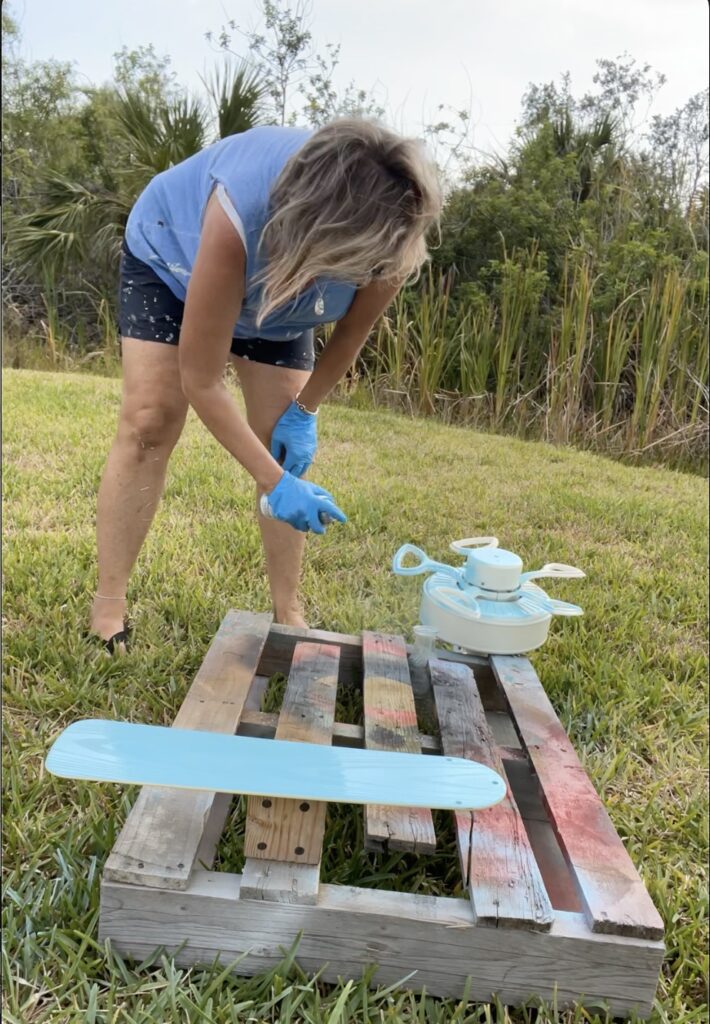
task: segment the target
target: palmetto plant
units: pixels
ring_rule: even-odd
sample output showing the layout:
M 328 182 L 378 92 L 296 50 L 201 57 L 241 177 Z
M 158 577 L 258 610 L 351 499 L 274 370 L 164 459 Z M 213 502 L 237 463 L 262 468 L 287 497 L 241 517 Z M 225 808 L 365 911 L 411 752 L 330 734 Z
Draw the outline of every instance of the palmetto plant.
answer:
M 210 77 L 203 80 L 215 112 L 218 138 L 222 138 L 245 131 L 262 121 L 263 113 L 268 96 L 267 86 L 259 72 L 245 62 L 234 65 L 225 64 L 222 68 L 216 68 Z
M 49 171 L 39 182 L 40 199 L 33 209 L 10 218 L 6 226 L 10 258 L 39 267 L 51 274 L 61 273 L 69 263 L 113 264 L 129 212 L 138 195 L 154 176 L 201 150 L 215 135 L 219 138 L 245 130 L 260 122 L 264 90 L 256 73 L 239 64 L 216 72 L 208 88 L 208 94 L 215 108 L 214 117 L 203 101 L 183 95 L 155 100 L 135 90 L 117 91 L 112 98 L 110 118 L 115 144 L 115 161 L 112 188 L 85 184 Z M 210 132 L 211 121 L 218 131 Z
M 8 225 L 8 245 L 11 257 L 20 262 L 41 266 L 45 272 L 58 271 L 72 261 L 97 260 L 101 263 L 114 255 L 131 206 L 131 197 L 122 190 L 113 191 L 84 185 L 57 174 L 48 173 L 42 180 L 43 191 L 41 205 L 32 212 L 16 216 Z
M 139 192 L 154 175 L 163 171 L 201 150 L 207 141 L 207 112 L 202 101 L 182 96 L 155 103 L 145 96 L 135 91 L 129 91 L 117 96 L 115 120 L 122 149 L 124 153 L 125 164 L 118 169 L 118 176 L 131 192 Z
M 614 170 L 619 169 L 619 155 L 617 145 L 617 125 L 615 119 L 608 113 L 599 115 L 591 125 L 581 128 L 576 124 L 571 112 L 566 108 L 552 122 L 552 135 L 555 151 L 558 156 L 574 155 L 577 173 L 577 181 L 574 188 L 574 199 L 579 202 L 584 202 L 592 193 L 595 183 L 608 178 Z

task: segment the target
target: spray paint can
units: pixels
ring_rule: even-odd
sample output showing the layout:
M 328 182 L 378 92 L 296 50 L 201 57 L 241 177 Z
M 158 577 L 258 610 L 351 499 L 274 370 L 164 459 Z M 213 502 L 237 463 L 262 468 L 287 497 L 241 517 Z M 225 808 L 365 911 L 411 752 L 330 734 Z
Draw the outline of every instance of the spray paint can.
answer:
M 272 519 L 276 518 L 273 513 L 269 503 L 267 494 L 262 494 L 259 503 L 260 512 L 265 518 Z M 333 521 L 332 517 L 322 511 L 319 514 L 320 521 L 323 525 L 327 525 Z

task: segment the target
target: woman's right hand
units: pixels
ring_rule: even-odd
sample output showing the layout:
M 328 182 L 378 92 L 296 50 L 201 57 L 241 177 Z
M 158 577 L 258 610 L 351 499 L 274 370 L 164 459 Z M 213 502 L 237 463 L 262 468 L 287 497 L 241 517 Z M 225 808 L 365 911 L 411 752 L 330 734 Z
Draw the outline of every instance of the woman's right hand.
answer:
M 308 481 L 299 478 L 285 471 L 278 483 L 266 496 L 271 514 L 275 519 L 288 523 L 297 530 L 304 532 L 312 531 L 319 534 L 325 533 L 325 525 L 321 516 L 343 523 L 347 522 L 347 517 L 337 506 L 333 497 L 328 491 Z

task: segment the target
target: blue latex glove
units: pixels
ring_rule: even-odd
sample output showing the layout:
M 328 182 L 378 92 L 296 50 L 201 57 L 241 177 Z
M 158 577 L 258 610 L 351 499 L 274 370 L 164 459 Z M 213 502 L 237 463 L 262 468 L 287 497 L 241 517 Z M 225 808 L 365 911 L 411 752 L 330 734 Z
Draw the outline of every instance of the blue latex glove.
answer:
M 272 433 L 271 454 L 283 467 L 287 472 L 297 477 L 301 477 L 312 463 L 317 449 L 316 414 L 310 414 L 299 409 L 293 401 L 277 422 Z
M 312 531 L 319 534 L 325 533 L 326 526 L 320 519 L 321 514 L 342 523 L 347 521 L 345 514 L 338 508 L 332 495 L 326 490 L 308 481 L 303 480 L 285 471 L 277 485 L 267 496 L 270 511 L 274 518 L 288 523 L 296 529 L 302 532 Z

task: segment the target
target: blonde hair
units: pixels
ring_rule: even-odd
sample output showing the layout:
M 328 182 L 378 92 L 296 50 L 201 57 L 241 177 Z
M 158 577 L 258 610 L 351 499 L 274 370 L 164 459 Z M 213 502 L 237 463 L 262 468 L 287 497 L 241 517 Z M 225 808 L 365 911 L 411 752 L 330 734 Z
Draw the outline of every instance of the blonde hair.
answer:
M 285 165 L 271 191 L 269 217 L 258 243 L 267 263 L 260 277 L 263 289 L 256 325 L 260 325 L 272 311 L 294 297 L 319 277 L 347 282 L 361 287 L 376 277 L 398 284 L 418 273 L 428 254 L 424 234 L 439 221 L 442 201 L 436 169 L 420 140 L 401 137 L 375 121 L 358 118 L 339 118 L 315 132 Z

